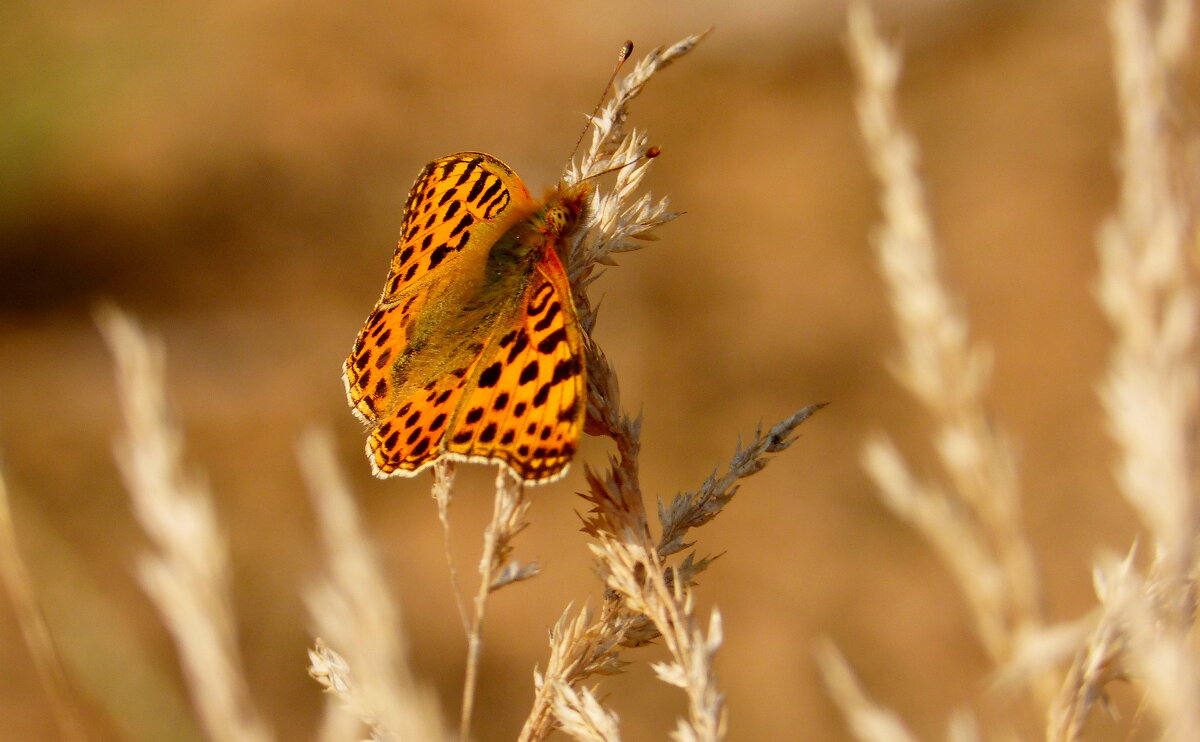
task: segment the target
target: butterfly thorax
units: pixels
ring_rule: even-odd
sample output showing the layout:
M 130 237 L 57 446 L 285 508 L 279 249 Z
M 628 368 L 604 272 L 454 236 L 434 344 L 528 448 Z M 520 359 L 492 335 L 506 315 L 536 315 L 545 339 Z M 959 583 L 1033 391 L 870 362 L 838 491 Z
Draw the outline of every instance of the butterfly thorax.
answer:
M 485 269 L 483 294 L 496 293 L 509 297 L 528 278 L 534 262 L 553 259 L 545 253 L 552 250 L 559 261 L 565 261 L 565 237 L 582 218 L 586 204 L 587 186 L 561 186 L 551 191 L 540 207 L 527 218 L 514 225 L 491 247 Z M 491 296 L 483 296 L 484 301 L 490 300 Z

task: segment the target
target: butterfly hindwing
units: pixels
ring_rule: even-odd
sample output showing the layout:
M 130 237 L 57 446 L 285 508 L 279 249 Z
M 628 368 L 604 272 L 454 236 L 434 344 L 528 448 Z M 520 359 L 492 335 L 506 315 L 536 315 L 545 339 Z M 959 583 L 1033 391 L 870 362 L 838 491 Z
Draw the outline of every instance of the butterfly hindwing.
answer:
M 472 382 L 446 447 L 448 452 L 470 460 L 496 460 L 504 462 L 525 481 L 548 481 L 562 474 L 575 451 L 586 407 L 582 335 L 562 267 L 552 249 L 548 249 L 549 259 L 536 267 L 513 318 L 480 358 L 472 375 Z

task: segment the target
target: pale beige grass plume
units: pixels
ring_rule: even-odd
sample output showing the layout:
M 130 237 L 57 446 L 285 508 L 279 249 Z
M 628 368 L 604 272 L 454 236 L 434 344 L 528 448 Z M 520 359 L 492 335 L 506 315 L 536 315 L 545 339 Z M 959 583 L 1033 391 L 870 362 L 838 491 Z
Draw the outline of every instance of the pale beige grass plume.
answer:
M 173 637 L 198 719 L 210 739 L 265 742 L 274 738 L 251 700 L 237 644 L 237 630 L 232 608 L 228 549 L 219 526 L 210 493 L 196 474 L 184 470 L 182 434 L 168 415 L 164 384 L 164 353 L 160 344 L 147 338 L 132 319 L 112 308 L 104 308 L 97 319 L 115 358 L 118 390 L 126 431 L 117 447 L 117 459 L 127 487 L 135 515 L 152 542 L 152 548 L 137 564 L 140 581 Z
M 326 577 L 306 592 L 314 631 L 320 637 L 310 652 L 310 673 L 352 714 L 369 725 L 374 739 L 420 739 L 434 742 L 451 738 L 443 726 L 435 693 L 416 678 L 408 663 L 402 616 L 387 587 L 387 582 L 371 544 L 360 523 L 356 506 L 332 453 L 332 446 L 326 435 L 310 432 L 300 441 L 299 460 L 311 493 L 325 550 Z M 345 726 L 337 705 L 328 705 L 321 740 L 355 739 L 354 728 Z
M 895 98 L 901 55 L 881 39 L 870 9 L 861 2 L 850 8 L 849 47 L 860 82 L 858 113 L 869 161 L 880 183 L 884 223 L 875 239 L 882 275 L 888 288 L 902 349 L 896 376 L 928 409 L 938 428 L 933 443 L 947 475 L 944 485 L 918 480 L 886 437 L 868 443 L 863 457 L 885 503 L 924 535 L 956 578 L 977 632 L 999 676 L 1007 685 L 1024 687 L 1044 720 L 1046 740 L 1066 742 L 1082 738 L 1086 721 L 1105 701 L 1107 684 L 1118 679 L 1135 682 L 1164 739 L 1200 740 L 1200 674 L 1195 651 L 1197 385 L 1200 371 L 1197 343 L 1197 189 L 1186 153 L 1196 145 L 1195 131 L 1180 130 L 1178 74 L 1190 50 L 1192 5 L 1185 0 L 1151 3 L 1140 0 L 1113 0 L 1109 14 L 1122 136 L 1118 166 L 1121 177 L 1120 203 L 1099 231 L 1100 277 L 1096 294 L 1116 333 L 1108 371 L 1098 386 L 1119 457 L 1114 472 L 1120 491 L 1140 515 L 1146 538 L 1123 558 L 1103 556 L 1093 571 L 1098 609 L 1078 621 L 1048 626 L 1041 614 L 1036 561 L 1020 522 L 1017 479 L 1011 447 L 989 417 L 981 399 L 988 368 L 986 350 L 969 340 L 966 319 L 938 272 L 935 238 L 917 169 L 917 146 L 899 121 Z M 868 698 L 837 649 L 826 643 L 817 654 L 829 688 L 857 739 L 878 742 L 914 740 L 900 719 Z M 959 713 L 951 727 L 950 739 L 980 739 L 973 722 Z

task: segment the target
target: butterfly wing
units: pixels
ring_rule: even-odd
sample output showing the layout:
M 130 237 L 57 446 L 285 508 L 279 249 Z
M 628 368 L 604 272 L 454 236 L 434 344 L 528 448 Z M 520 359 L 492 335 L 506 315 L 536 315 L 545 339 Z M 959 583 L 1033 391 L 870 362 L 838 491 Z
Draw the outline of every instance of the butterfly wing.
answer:
M 413 413 L 400 414 L 401 409 L 417 407 L 429 413 L 431 422 L 439 413 L 432 408 L 453 407 L 461 392 L 439 380 L 433 400 L 424 399 L 432 389 L 414 389 L 406 370 L 426 339 L 421 331 L 431 323 L 422 319 L 453 310 L 453 302 L 462 295 L 463 278 L 481 273 L 490 245 L 513 224 L 528 216 L 537 207 L 521 180 L 502 161 L 483 153 L 467 152 L 444 157 L 428 164 L 418 176 L 405 205 L 401 238 L 393 256 L 381 299 L 368 317 L 343 368 L 347 396 L 354 413 L 366 423 L 375 425 L 372 440 L 387 427 L 382 440 L 394 442 L 388 449 L 395 455 L 383 458 L 371 453 L 377 474 L 386 475 L 398 469 L 418 469 L 440 450 L 440 440 L 428 442 L 419 454 L 412 452 L 421 445 L 419 439 L 407 444 L 391 434 Z M 446 372 L 461 371 L 456 383 L 466 386 L 465 369 L 451 368 Z M 404 442 L 412 435 L 406 429 Z M 408 445 L 407 454 L 398 450 Z
M 420 345 L 405 380 L 410 389 L 368 437 L 368 449 L 376 474 L 413 474 L 442 456 L 458 460 L 501 463 L 526 483 L 551 481 L 564 473 L 576 447 L 586 410 L 583 340 L 566 275 L 557 250 L 581 209 L 586 191 L 579 189 L 565 196 L 556 194 L 536 215 L 530 215 L 517 230 L 528 249 L 514 282 L 498 295 L 487 294 L 485 321 L 476 322 L 465 306 L 471 302 L 448 302 L 455 308 L 425 345 L 413 339 L 420 329 L 409 328 L 409 346 Z M 426 311 L 429 316 L 444 317 L 447 313 L 434 308 Z M 423 291 L 421 295 L 436 294 L 439 289 Z

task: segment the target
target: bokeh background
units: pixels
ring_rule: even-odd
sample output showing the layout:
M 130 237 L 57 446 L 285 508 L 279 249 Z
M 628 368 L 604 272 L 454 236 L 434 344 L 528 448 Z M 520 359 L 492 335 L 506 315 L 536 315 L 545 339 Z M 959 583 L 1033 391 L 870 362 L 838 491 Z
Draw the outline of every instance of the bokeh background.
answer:
M 372 480 L 362 453 L 363 432 L 345 405 L 338 367 L 381 288 L 409 184 L 425 161 L 463 149 L 490 151 L 514 166 L 535 192 L 555 181 L 626 37 L 642 52 L 715 25 L 711 38 L 651 83 L 631 118 L 663 149 L 648 183 L 685 213 L 647 250 L 627 255 L 594 286 L 603 306 L 596 336 L 618 368 L 626 403 L 644 413 L 644 486 L 661 497 L 695 487 L 761 421 L 770 424 L 809 402 L 829 402 L 793 448 L 745 485 L 726 513 L 698 533 L 700 552 L 724 554 L 701 579 L 702 614 L 719 605 L 727 634 L 716 665 L 729 703 L 730 740 L 848 738 L 812 666 L 813 641 L 828 635 L 843 647 L 871 691 L 927 739 L 942 737 L 949 711 L 962 705 L 1026 731 L 1038 728 L 1018 700 L 997 692 L 954 586 L 929 549 L 879 504 L 857 461 L 867 434 L 889 431 L 923 474 L 936 475 L 925 418 L 887 372 L 896 343 L 868 241 L 879 211 L 857 135 L 841 2 L 756 0 L 752 2 L 300 3 L 275 0 L 146 3 L 70 1 L 0 5 L 0 443 L 22 547 L 95 739 L 195 739 L 170 639 L 137 586 L 133 566 L 146 541 L 133 521 L 111 453 L 118 424 L 111 364 L 92 319 L 96 302 L 109 299 L 135 314 L 167 344 L 170 398 L 187 437 L 189 462 L 213 488 L 234 560 L 240 638 L 252 690 L 281 739 L 311 738 L 323 698 L 305 672 L 308 631 L 300 593 L 321 569 L 312 516 L 295 460 L 296 437 L 310 425 L 330 429 L 405 612 L 415 664 L 456 718 L 464 651 L 427 480 Z M 1026 520 L 1044 573 L 1048 616 L 1075 619 L 1092 605 L 1089 564 L 1099 549 L 1126 549 L 1138 527 L 1110 481 L 1111 454 L 1095 392 L 1110 334 L 1092 298 L 1095 228 L 1114 202 L 1115 107 L 1104 5 L 1093 0 L 878 1 L 886 32 L 906 49 L 902 113 L 917 136 L 948 275 L 980 339 L 995 349 L 991 409 L 1019 446 Z M 598 600 L 579 520 L 580 465 L 564 481 L 539 489 L 517 557 L 542 563 L 542 577 L 498 592 L 489 609 L 477 739 L 511 740 L 529 708 L 532 668 L 546 659 L 546 631 L 569 601 Z M 7 601 L 0 604 L 0 739 L 52 739 L 56 731 Z M 684 702 L 640 663 L 603 684 L 630 740 L 663 739 Z M 462 466 L 454 510 L 457 566 L 470 575 L 489 508 L 491 470 Z M 1095 721 L 1090 734 L 1119 738 L 1126 722 Z M 602 462 L 605 442 L 587 441 L 580 461 Z M 654 647 L 628 658 L 660 660 Z

